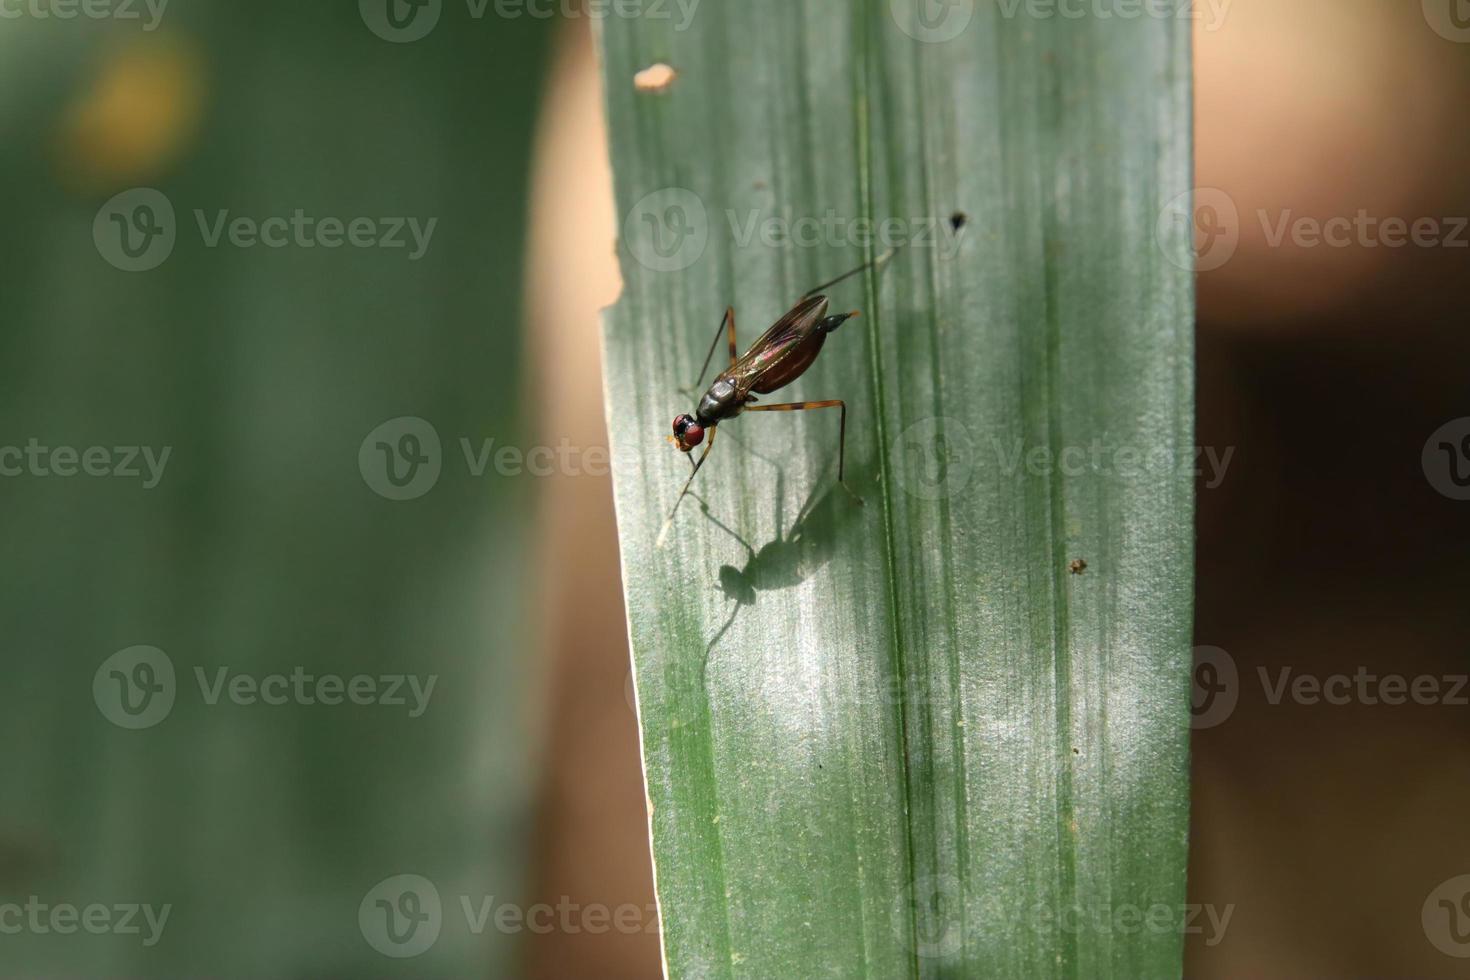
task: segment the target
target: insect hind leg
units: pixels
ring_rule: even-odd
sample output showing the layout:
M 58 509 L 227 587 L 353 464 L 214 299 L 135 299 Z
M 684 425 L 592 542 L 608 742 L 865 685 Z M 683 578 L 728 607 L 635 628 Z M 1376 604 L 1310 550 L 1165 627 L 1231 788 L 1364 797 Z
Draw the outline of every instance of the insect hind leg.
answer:
M 810 410 L 835 407 L 840 409 L 839 445 L 839 462 L 838 483 L 860 504 L 864 503 L 862 497 L 852 490 L 845 480 L 845 434 L 847 409 L 845 401 L 838 399 L 798 402 L 769 405 L 749 406 L 746 411 L 780 411 L 785 412 Z

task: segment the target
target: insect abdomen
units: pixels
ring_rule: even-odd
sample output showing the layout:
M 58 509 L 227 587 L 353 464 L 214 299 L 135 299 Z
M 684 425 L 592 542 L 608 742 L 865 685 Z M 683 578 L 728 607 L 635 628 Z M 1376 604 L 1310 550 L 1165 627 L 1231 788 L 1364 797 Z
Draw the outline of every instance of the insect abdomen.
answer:
M 773 392 L 796 380 L 812 363 L 820 351 L 825 340 L 825 333 L 819 330 L 814 332 L 782 360 L 761 376 L 759 380 L 752 388 L 754 392 L 762 394 Z

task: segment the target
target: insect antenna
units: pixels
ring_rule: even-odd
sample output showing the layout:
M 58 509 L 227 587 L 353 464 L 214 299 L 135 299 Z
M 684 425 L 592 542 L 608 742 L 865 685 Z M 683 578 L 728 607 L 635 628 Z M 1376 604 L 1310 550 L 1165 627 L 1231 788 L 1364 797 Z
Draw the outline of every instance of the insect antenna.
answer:
M 816 294 L 834 285 L 838 284 L 871 268 L 877 269 L 891 259 L 896 252 L 899 245 L 889 247 L 884 253 L 829 281 L 808 290 L 801 298 L 805 298 Z

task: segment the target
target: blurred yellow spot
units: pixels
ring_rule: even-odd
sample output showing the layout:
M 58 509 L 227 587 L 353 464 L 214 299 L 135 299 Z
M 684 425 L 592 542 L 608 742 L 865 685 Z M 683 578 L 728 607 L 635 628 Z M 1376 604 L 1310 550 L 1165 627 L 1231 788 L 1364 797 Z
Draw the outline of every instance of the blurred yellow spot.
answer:
M 677 77 L 677 71 L 669 65 L 664 63 L 658 63 L 636 73 L 634 80 L 635 88 L 641 92 L 659 92 L 667 89 Z
M 154 35 L 129 41 L 105 52 L 94 82 L 67 111 L 60 128 L 59 165 L 63 178 L 85 190 L 101 190 L 131 185 L 156 176 L 175 161 L 195 134 L 203 100 L 202 57 L 197 44 L 182 37 Z

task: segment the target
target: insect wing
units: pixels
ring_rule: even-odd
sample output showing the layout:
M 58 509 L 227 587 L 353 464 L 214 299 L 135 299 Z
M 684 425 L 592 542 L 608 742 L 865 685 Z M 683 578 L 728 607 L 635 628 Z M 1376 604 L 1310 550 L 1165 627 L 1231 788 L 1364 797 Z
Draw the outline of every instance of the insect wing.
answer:
M 810 339 L 827 306 L 826 297 L 816 296 L 803 299 L 763 334 L 722 376 L 735 382 L 740 391 L 747 392 L 753 389 L 765 374 L 774 370 L 805 341 Z

